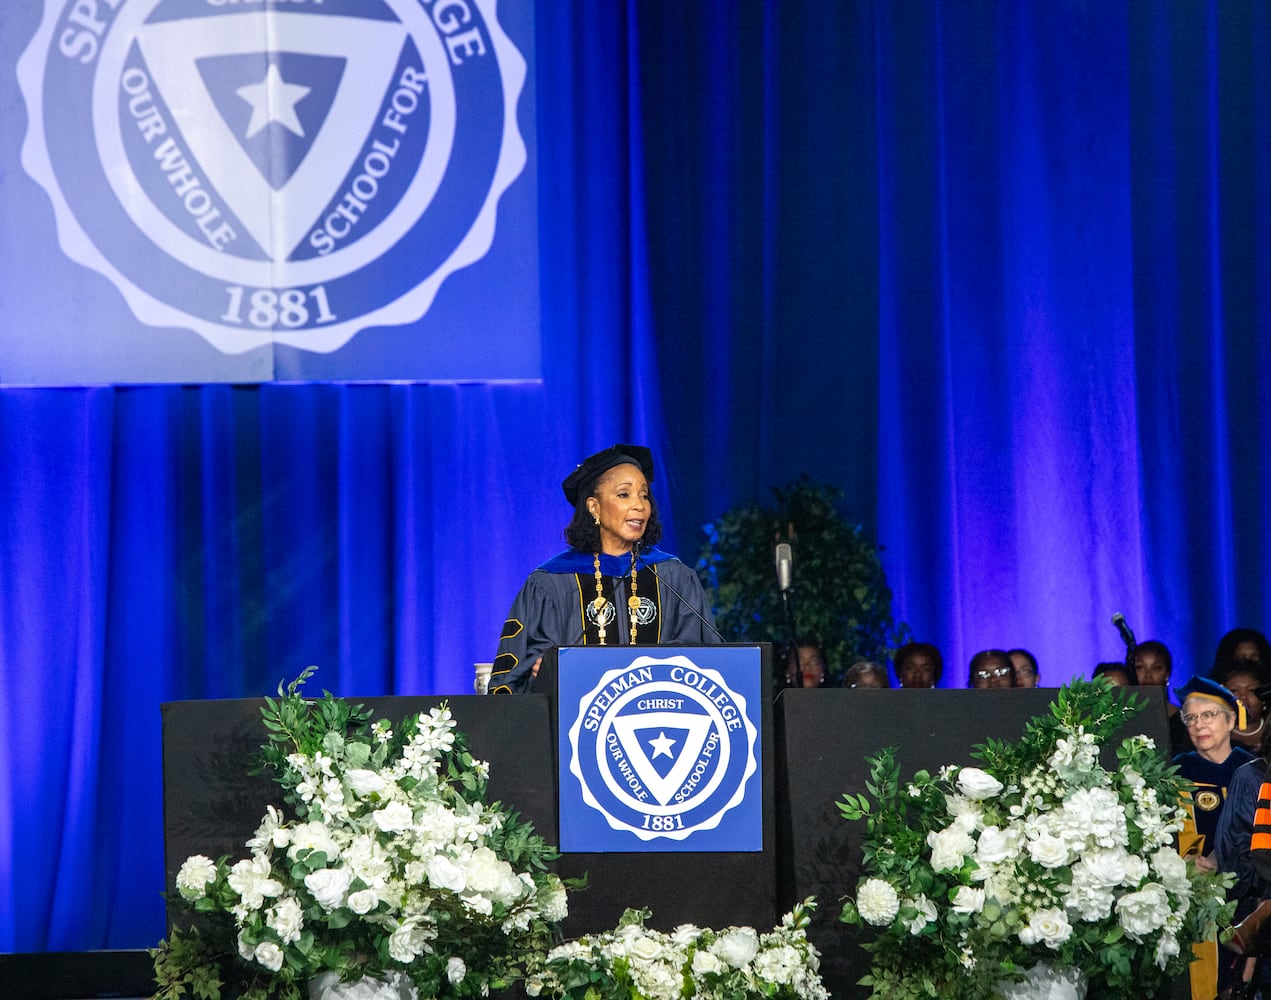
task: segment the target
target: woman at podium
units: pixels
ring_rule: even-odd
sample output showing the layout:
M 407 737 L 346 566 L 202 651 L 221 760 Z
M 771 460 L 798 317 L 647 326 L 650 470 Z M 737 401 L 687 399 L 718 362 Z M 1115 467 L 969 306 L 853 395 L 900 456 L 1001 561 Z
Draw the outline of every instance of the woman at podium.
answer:
M 533 571 L 515 598 L 503 630 L 490 678 L 490 693 L 522 693 L 527 692 L 545 649 L 558 646 L 720 642 L 722 638 L 716 629 L 700 582 L 694 571 L 672 555 L 656 548 L 662 530 L 649 486 L 655 475 L 651 450 L 632 444 L 617 444 L 584 460 L 561 484 L 574 516 L 563 532 L 569 547 Z

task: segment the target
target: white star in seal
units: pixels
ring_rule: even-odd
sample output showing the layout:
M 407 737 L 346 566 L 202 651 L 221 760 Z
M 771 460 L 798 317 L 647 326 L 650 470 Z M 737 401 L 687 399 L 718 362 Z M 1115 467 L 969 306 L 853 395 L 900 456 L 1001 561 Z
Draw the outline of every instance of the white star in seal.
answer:
M 666 737 L 664 731 L 660 731 L 658 738 L 650 740 L 649 745 L 654 751 L 652 758 L 656 758 L 664 755 L 673 759 L 671 748 L 677 741 Z
M 245 138 L 251 138 L 274 120 L 298 136 L 304 136 L 304 131 L 294 106 L 312 90 L 307 86 L 285 83 L 276 64 L 271 63 L 261 83 L 246 85 L 239 88 L 235 92 L 252 106 L 252 112 Z

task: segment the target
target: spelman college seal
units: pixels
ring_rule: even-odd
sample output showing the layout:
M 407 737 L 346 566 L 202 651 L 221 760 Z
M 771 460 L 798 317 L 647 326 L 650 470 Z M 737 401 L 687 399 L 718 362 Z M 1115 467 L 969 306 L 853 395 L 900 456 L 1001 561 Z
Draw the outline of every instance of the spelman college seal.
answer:
M 23 165 L 52 198 L 63 252 L 114 281 L 139 319 L 152 325 L 192 328 L 226 354 L 275 342 L 314 351 L 335 351 L 363 327 L 415 323 L 428 309 L 445 277 L 483 257 L 492 243 L 499 197 L 524 169 L 527 153 L 515 119 L 527 65 L 495 20 L 495 0 L 45 0 L 44 20 L 18 65 L 30 123 L 23 149 Z
M 605 671 L 597 684 L 582 696 L 569 731 L 570 771 L 580 785 L 584 803 L 602 814 L 612 830 L 627 832 L 645 842 L 658 838 L 682 842 L 698 831 L 714 830 L 746 796 L 748 783 L 757 770 L 756 749 L 757 728 L 750 718 L 746 698 L 731 687 L 720 671 L 696 665 L 687 655 L 661 659 L 640 655 L 624 667 Z M 760 849 L 739 844 L 734 849 Z

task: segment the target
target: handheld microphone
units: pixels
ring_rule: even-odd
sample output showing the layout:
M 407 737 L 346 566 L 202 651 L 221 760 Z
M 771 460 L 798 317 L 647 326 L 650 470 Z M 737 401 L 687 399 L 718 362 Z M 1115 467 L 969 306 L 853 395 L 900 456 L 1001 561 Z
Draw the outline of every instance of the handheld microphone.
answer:
M 1112 615 L 1111 622 L 1117 629 L 1121 638 L 1128 649 L 1132 649 L 1136 644 L 1136 640 L 1133 632 L 1126 621 L 1125 617 L 1121 612 L 1117 612 Z

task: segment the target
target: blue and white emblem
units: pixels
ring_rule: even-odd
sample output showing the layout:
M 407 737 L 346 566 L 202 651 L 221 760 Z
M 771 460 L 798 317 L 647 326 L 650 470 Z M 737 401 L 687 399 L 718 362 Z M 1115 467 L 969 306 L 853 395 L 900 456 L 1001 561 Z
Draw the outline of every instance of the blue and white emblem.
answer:
M 66 255 L 110 278 L 138 318 L 151 325 L 193 329 L 226 354 L 275 343 L 321 352 L 334 351 L 365 327 L 414 323 L 427 312 L 445 278 L 483 258 L 493 242 L 499 199 L 526 167 L 526 148 L 516 121 L 527 64 L 496 20 L 495 0 L 45 0 L 44 20 L 18 65 L 29 121 L 22 164 L 53 200 L 61 245 Z
M 722 671 L 699 665 L 685 655 L 662 659 L 641 655 L 620 668 L 606 670 L 589 690 L 569 703 L 569 771 L 577 781 L 584 804 L 603 816 L 609 829 L 635 835 L 640 841 L 684 841 L 698 833 L 716 830 L 751 791 L 752 810 L 738 810 L 757 820 L 714 849 L 761 850 L 756 772 L 758 730 L 745 694 L 731 685 Z M 600 851 L 590 836 L 585 844 L 570 844 L 572 825 L 562 814 L 562 849 Z M 562 720 L 567 709 L 562 691 Z

